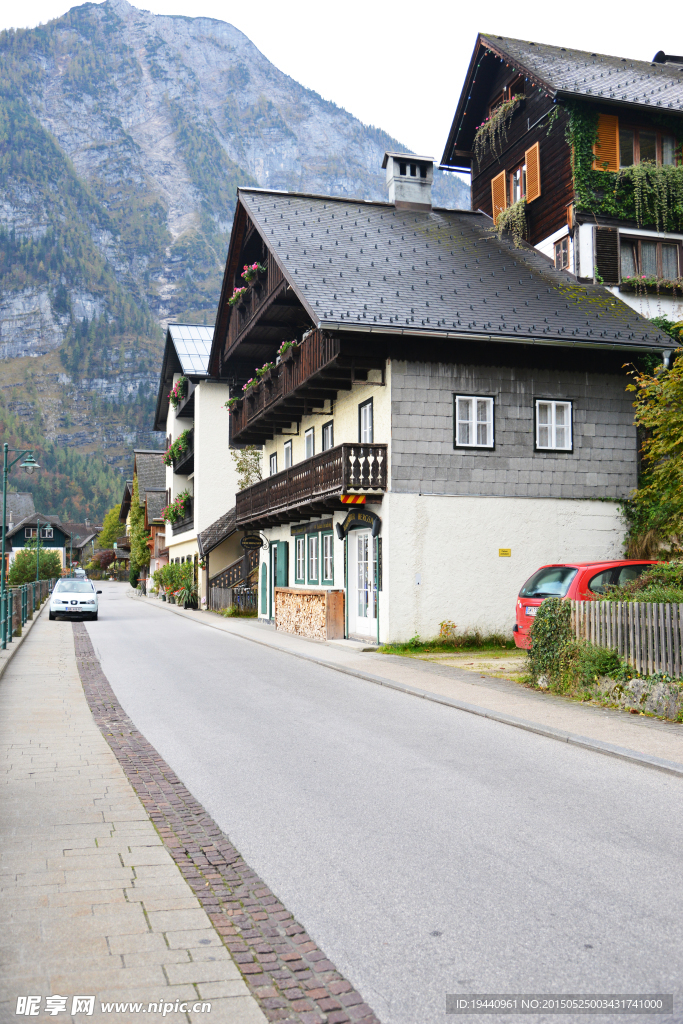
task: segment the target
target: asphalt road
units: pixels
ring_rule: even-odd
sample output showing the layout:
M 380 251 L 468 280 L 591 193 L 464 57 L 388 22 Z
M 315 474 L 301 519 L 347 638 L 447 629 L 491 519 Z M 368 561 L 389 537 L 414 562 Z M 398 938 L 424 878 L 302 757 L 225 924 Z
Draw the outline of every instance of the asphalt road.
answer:
M 682 780 L 392 691 L 210 629 L 180 617 L 155 604 L 127 599 L 125 585 L 103 584 L 99 622 L 86 625 L 105 672 L 127 713 L 212 815 L 246 858 L 386 1024 L 429 1024 L 459 1019 L 445 1014 L 445 993 L 676 993 L 674 1017 L 600 1016 L 597 1020 L 683 1020 Z M 595 1019 L 571 1015 L 526 1018 L 564 1022 Z

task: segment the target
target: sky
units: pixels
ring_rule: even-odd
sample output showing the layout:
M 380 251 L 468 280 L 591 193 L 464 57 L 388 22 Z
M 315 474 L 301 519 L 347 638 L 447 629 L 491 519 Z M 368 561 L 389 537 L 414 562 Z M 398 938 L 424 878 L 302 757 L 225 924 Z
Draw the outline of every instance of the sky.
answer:
M 229 22 L 242 31 L 279 69 L 367 123 L 384 129 L 413 151 L 440 160 L 478 31 L 651 61 L 657 50 L 683 54 L 683 27 L 678 0 L 664 0 L 656 5 L 656 17 L 645 17 L 643 7 L 628 0 L 617 8 L 591 0 L 575 0 L 571 5 L 552 3 L 547 0 L 527 0 L 522 4 L 490 0 L 482 10 L 476 1 L 465 4 L 436 0 L 423 4 L 416 0 L 337 0 L 335 4 L 321 0 L 243 0 L 239 3 L 216 0 L 139 0 L 133 5 L 160 14 L 210 17 Z M 21 4 L 4 3 L 0 8 L 0 28 L 32 27 L 57 17 L 76 4 L 63 0 L 26 0 Z

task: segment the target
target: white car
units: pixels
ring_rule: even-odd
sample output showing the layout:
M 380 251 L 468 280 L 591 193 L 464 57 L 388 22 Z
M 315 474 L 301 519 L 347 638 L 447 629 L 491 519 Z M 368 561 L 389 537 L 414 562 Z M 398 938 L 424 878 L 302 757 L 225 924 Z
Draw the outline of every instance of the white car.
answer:
M 91 581 L 82 579 L 59 579 L 56 584 L 50 598 L 49 619 L 54 620 L 57 616 L 62 615 L 72 618 L 77 617 L 98 620 L 98 596 L 103 591 L 96 591 Z

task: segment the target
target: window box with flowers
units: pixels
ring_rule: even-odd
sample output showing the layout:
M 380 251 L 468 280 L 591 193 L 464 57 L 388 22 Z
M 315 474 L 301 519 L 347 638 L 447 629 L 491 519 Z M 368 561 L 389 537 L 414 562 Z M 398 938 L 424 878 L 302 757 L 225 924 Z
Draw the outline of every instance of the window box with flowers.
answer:
M 162 519 L 173 526 L 190 517 L 192 510 L 192 496 L 188 490 L 184 490 L 178 494 L 176 498 L 169 505 L 165 507 L 162 513 Z
M 181 433 L 177 439 L 168 447 L 163 456 L 163 461 L 165 465 L 170 467 L 176 462 L 180 460 L 182 456 L 188 452 L 192 441 L 193 429 L 189 428 Z
M 261 287 L 261 282 L 265 277 L 267 273 L 267 267 L 259 262 L 255 262 L 250 265 L 245 265 L 241 277 L 246 283 L 257 287 Z
M 184 376 L 180 376 L 174 384 L 168 395 L 168 398 L 174 409 L 177 408 L 181 401 L 186 397 L 187 393 L 188 379 Z
M 234 307 L 243 308 L 248 290 L 247 286 L 234 289 L 232 296 L 228 300 L 229 307 Z
M 298 343 L 294 341 L 284 341 L 281 345 L 277 353 L 281 361 L 285 362 L 295 358 L 300 354 Z
M 230 413 L 239 411 L 237 410 L 242 400 L 242 396 L 235 396 L 224 403 L 224 406 Z
M 259 380 L 265 383 L 272 383 L 277 377 L 277 368 L 275 363 L 271 362 L 267 362 L 260 368 L 255 371 Z
M 634 292 L 638 294 L 658 294 L 683 296 L 683 279 L 673 280 L 644 275 L 638 276 L 627 276 L 621 279 L 619 290 L 625 292 Z

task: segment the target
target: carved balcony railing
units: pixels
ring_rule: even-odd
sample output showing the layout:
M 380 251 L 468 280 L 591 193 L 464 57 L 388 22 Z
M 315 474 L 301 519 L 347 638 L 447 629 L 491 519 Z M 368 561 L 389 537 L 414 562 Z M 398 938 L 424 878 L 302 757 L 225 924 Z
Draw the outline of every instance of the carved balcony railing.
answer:
M 175 521 L 172 525 L 172 531 L 174 536 L 192 529 L 194 525 L 193 504 L 193 498 L 186 499 L 184 510 L 185 514 L 182 519 Z
M 236 520 L 238 525 L 252 525 L 259 522 L 274 524 L 308 518 L 326 510 L 345 507 L 340 500 L 341 494 L 385 491 L 387 484 L 387 446 L 383 444 L 342 444 L 319 454 L 253 485 L 236 495 Z
M 247 329 L 255 315 L 264 307 L 268 305 L 275 295 L 286 288 L 286 279 L 272 255 L 269 252 L 265 264 L 267 273 L 248 286 L 242 302 L 231 309 L 226 348 L 230 350 L 242 333 Z
M 340 354 L 341 343 L 339 337 L 331 336 L 321 331 L 314 331 L 299 345 L 289 350 L 275 368 L 267 373 L 258 385 L 250 389 L 231 413 L 232 419 L 231 427 L 232 437 L 238 441 L 242 432 L 262 419 L 265 412 L 272 411 L 274 415 L 277 407 L 307 384 L 313 384 L 316 375 L 332 367 Z
M 188 475 L 194 471 L 194 427 L 187 433 L 186 440 L 186 450 L 181 453 L 178 458 L 173 460 L 173 470 L 175 474 Z

